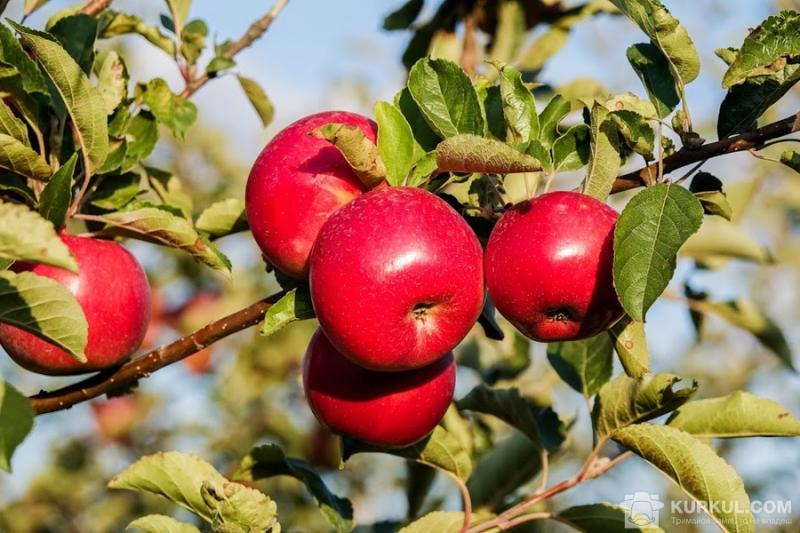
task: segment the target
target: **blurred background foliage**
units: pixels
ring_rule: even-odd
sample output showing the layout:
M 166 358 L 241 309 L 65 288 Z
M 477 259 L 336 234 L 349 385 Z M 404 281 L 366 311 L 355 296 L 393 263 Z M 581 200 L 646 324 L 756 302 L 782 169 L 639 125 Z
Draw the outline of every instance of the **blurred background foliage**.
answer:
M 170 513 L 190 522 L 193 518 L 156 497 L 104 488 L 109 478 L 140 456 L 171 448 L 196 453 L 227 475 L 255 444 L 273 442 L 320 470 L 332 491 L 353 501 L 356 524 L 376 524 L 374 531 L 436 507 L 459 508 L 458 493 L 447 479 L 394 457 L 359 453 L 340 471 L 338 440 L 317 424 L 305 405 L 299 382 L 302 356 L 314 324 L 301 321 L 264 340 L 254 328 L 231 337 L 143 381 L 135 395 L 99 400 L 40 418 L 15 459 L 15 474 L 0 476 L 0 531 L 19 533 L 121 531 L 133 518 L 151 513 Z M 181 143 L 165 133 L 150 161 L 178 175 L 196 213 L 220 198 L 242 197 L 249 165 L 265 141 L 287 122 L 322 109 L 342 108 L 369 114 L 374 100 L 387 99 L 401 86 L 405 66 L 428 53 L 461 61 L 467 71 L 492 76 L 485 59 L 513 63 L 544 92 L 558 92 L 573 99 L 640 89 L 624 57 L 624 48 L 640 39 L 637 28 L 610 12 L 609 2 L 477 0 L 411 1 L 398 11 L 398 2 L 312 2 L 294 0 L 263 40 L 241 55 L 242 69 L 261 81 L 276 107 L 276 119 L 265 132 L 233 80 L 219 79 L 196 95 L 200 119 Z M 728 183 L 738 231 L 754 244 L 750 260 L 732 259 L 726 254 L 696 258 L 688 251 L 666 296 L 652 309 L 647 326 L 654 370 L 672 372 L 699 380 L 701 396 L 718 396 L 742 388 L 782 403 L 794 413 L 800 412 L 800 377 L 789 372 L 752 335 L 713 316 L 694 324 L 685 302 L 685 287 L 718 300 L 748 299 L 782 328 L 790 348 L 800 348 L 800 180 L 791 170 L 744 153 L 713 160 L 704 167 Z M 238 234 L 218 242 L 234 264 L 234 282 L 226 284 L 188 258 L 137 242 L 131 247 L 148 272 L 158 302 L 146 343 L 153 348 L 276 290 L 248 234 Z M 542 345 L 532 345 L 504 323 L 505 341 L 488 341 L 478 329 L 459 348 L 458 398 L 483 379 L 493 384 L 515 385 L 574 424 L 567 443 L 550 461 L 552 479 L 575 470 L 592 445 L 586 404 L 551 371 Z M 716 111 L 724 93 L 718 84 L 726 65 L 712 54 L 715 48 L 739 44 L 748 29 L 779 8 L 800 8 L 795 0 L 737 2 L 675 0 L 667 4 L 695 38 L 704 69 L 688 94 L 699 133 L 714 140 Z M 468 441 L 476 459 L 475 504 L 505 508 L 538 484 L 539 457 L 528 441 L 490 418 L 464 418 L 454 409 L 443 423 Z M 752 499 L 792 499 L 800 485 L 800 448 L 787 439 L 725 441 L 721 451 L 742 475 Z M 550 502 L 557 505 L 599 501 L 622 502 L 625 494 L 638 490 L 666 494 L 672 485 L 635 460 Z M 287 531 L 324 531 L 330 528 L 299 481 L 279 476 L 256 484 L 277 502 L 281 522 Z M 254 2 L 194 0 L 193 16 L 208 20 L 213 32 L 233 34 L 259 14 Z M 179 86 L 167 56 L 133 37 L 116 41 L 135 80 L 160 75 Z M 65 381 L 26 373 L 2 359 L 2 376 L 28 393 L 56 387 Z M 115 5 L 157 25 L 160 2 L 117 1 Z M 764 118 L 780 118 L 799 109 L 797 88 Z M 34 26 L 68 4 L 53 1 L 31 19 Z M 560 175 L 554 188 L 573 188 L 580 175 Z M 12 1 L 5 15 L 19 21 L 22 2 Z M 508 197 L 520 199 L 525 192 L 509 184 Z M 533 524 L 528 529 L 560 530 L 561 525 Z M 794 501 L 795 522 L 800 515 L 800 501 Z M 625 198 L 611 200 L 618 208 Z

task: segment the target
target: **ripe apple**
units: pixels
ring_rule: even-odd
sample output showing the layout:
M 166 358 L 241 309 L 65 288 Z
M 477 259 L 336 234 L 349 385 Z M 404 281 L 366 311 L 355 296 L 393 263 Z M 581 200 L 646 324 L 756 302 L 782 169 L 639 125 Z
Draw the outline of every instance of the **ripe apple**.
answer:
M 201 290 L 187 299 L 185 303 L 169 314 L 169 322 L 183 335 L 187 335 L 216 319 L 221 318 L 223 313 L 220 304 L 220 295 L 216 292 L 208 290 Z M 210 373 L 212 369 L 212 358 L 214 350 L 214 346 L 208 346 L 181 361 L 189 372 L 199 375 Z
M 605 330 L 621 317 L 623 312 L 614 289 L 612 273 L 614 227 L 619 214 L 606 204 L 583 194 L 572 192 L 552 192 L 516 205 L 505 213 L 492 232 L 486 247 L 485 262 L 487 288 L 497 310 L 529 338 L 545 342 L 573 340 L 591 337 Z
M 415 188 L 379 186 L 334 213 L 321 229 L 311 257 L 310 282 L 311 298 L 322 329 L 335 347 L 357 364 L 374 370 L 397 371 L 423 367 L 439 359 L 451 350 L 466 336 L 480 314 L 484 298 L 482 250 L 477 238 L 462 217 L 441 199 L 425 190 Z
M 90 372 L 117 365 L 134 353 L 143 340 L 149 321 L 151 303 L 149 285 L 144 271 L 130 252 L 115 242 L 71 235 L 62 232 L 60 237 L 75 257 L 80 271 L 76 274 L 60 268 L 41 264 L 21 265 L 20 269 L 50 278 L 62 284 L 75 296 L 88 321 L 88 341 L 85 351 L 87 363 L 80 363 L 63 350 L 19 328 L 6 324 L 0 324 L 0 342 L 14 361 L 31 371 L 51 375 L 72 375 Z
M 448 354 L 432 364 L 422 368 L 401 372 L 375 372 L 356 365 L 337 351 L 319 328 L 312 337 L 304 359 L 303 380 L 306 396 L 311 408 L 318 420 L 332 431 L 378 445 L 392 447 L 408 446 L 426 437 L 443 417 L 452 399 L 455 384 L 456 368 L 452 354 Z
M 248 178 L 245 201 L 247 215 L 254 239 L 269 262 L 286 275 L 303 280 L 308 276 L 308 260 L 310 251 L 321 226 L 333 212 L 362 193 L 366 189 L 336 147 L 328 141 L 311 136 L 310 132 L 328 123 L 337 123 L 359 127 L 372 142 L 376 141 L 377 127 L 373 121 L 354 113 L 331 111 L 311 115 L 293 123 L 276 135 L 264 148 L 254 164 Z
M 142 409 L 134 395 L 127 395 L 91 402 L 90 406 L 93 413 L 98 433 L 107 440 L 117 442 L 126 442 L 131 435 L 133 427 L 142 414 Z

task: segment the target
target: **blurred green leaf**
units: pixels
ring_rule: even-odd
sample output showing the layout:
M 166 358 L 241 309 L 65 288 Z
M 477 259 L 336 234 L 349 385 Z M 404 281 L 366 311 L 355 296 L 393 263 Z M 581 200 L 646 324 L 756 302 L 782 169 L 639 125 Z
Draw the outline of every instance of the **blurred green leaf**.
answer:
M 331 493 L 318 473 L 305 462 L 301 460 L 287 457 L 281 448 L 273 443 L 253 448 L 249 454 L 243 459 L 239 467 L 233 476 L 233 480 L 252 481 L 282 475 L 291 476 L 303 483 L 330 524 L 337 532 L 344 533 L 351 531 L 353 527 L 353 513 L 352 504 L 345 498 L 341 498 Z
M 206 44 L 206 38 L 208 34 L 208 28 L 206 24 L 203 20 L 195 19 L 186 24 L 181 35 L 182 40 L 180 48 L 180 52 L 190 65 L 194 65 L 197 61 L 205 48 Z
M 759 242 L 742 226 L 720 217 L 706 217 L 699 231 L 687 239 L 680 249 L 679 254 L 699 261 L 710 262 L 715 260 L 732 258 L 753 261 L 761 263 L 768 263 L 772 260 L 771 255 L 765 246 Z
M 686 402 L 698 387 L 697 382 L 692 382 L 689 386 L 677 389 L 675 385 L 683 380 L 675 374 L 660 373 L 655 375 L 647 374 L 640 378 L 632 378 L 624 374 L 620 374 L 601 388 L 596 399 L 592 413 L 593 426 L 599 437 L 604 438 L 624 427 L 649 420 L 670 412 Z
M 621 157 L 619 153 L 619 133 L 614 121 L 608 120 L 609 112 L 603 105 L 595 104 L 592 108 L 591 113 L 590 158 L 586 176 L 582 188 L 583 193 L 604 202 L 611 191 L 614 182 L 619 172 L 621 164 Z
M 17 140 L 31 149 L 28 130 L 24 122 L 15 116 L 13 112 L 4 101 L 3 99 L 0 99 L 0 133 L 5 134 Z
M 649 462 L 678 484 L 681 489 L 698 502 L 714 502 L 713 506 L 709 505 L 711 512 L 710 516 L 723 531 L 732 531 L 747 533 L 755 531 L 753 517 L 750 511 L 750 503 L 742 481 L 731 466 L 715 453 L 711 447 L 686 433 L 668 426 L 661 426 L 646 424 L 636 424 L 616 431 L 612 436 L 615 440 Z
M 66 214 L 72 199 L 72 183 L 74 172 L 78 157 L 77 152 L 52 175 L 40 196 L 39 212 L 43 217 L 53 223 L 56 228 L 61 228 L 65 223 Z
M 790 414 L 787 409 L 778 403 L 743 391 L 737 391 L 727 396 L 691 401 L 678 408 L 670 417 L 666 424 L 701 438 L 736 438 L 762 436 L 800 436 L 800 421 Z
M 188 17 L 191 6 L 191 0 L 166 0 L 166 3 L 170 12 L 173 25 L 176 35 L 180 35 Z
M 362 129 L 356 126 L 331 123 L 316 129 L 310 133 L 314 136 L 329 141 L 341 152 L 355 173 L 366 186 L 371 188 L 383 181 L 386 177 L 386 168 L 379 154 L 379 149 L 371 140 L 367 138 Z
M 48 264 L 75 272 L 79 271 L 77 264 L 66 245 L 58 237 L 52 223 L 24 206 L 0 201 L 0 258 Z
M 521 2 L 514 0 L 497 2 L 496 13 L 496 25 L 487 54 L 487 61 L 507 63 L 515 61 L 519 55 L 522 46 L 526 38 L 526 21 L 525 12 Z
M 693 176 L 689 189 L 698 199 L 703 207 L 706 214 L 717 215 L 731 221 L 733 213 L 732 208 L 722 188 L 722 182 L 717 178 L 708 172 L 700 171 Z
M 788 150 L 781 153 L 780 162 L 787 166 L 796 172 L 800 173 L 800 152 Z
M 385 17 L 383 24 L 383 30 L 400 30 L 407 29 L 415 21 L 422 9 L 424 4 L 424 0 L 407 0 L 402 6 Z
M 82 309 L 71 292 L 63 285 L 57 281 L 28 272 L 15 273 L 8 271 L 0 271 L 0 321 L 22 329 L 61 348 L 80 362 L 86 362 L 85 349 L 88 336 L 88 325 Z
M 158 140 L 158 132 L 156 119 L 149 111 L 140 111 L 136 116 L 132 118 L 124 132 L 126 143 L 126 149 L 122 165 L 120 171 L 125 172 L 130 171 L 151 154 Z
M 266 313 L 260 331 L 261 335 L 270 336 L 294 321 L 310 319 L 316 317 L 313 307 L 309 291 L 307 286 L 301 286 L 289 291 L 269 308 Z
M 91 197 L 89 203 L 104 210 L 116 210 L 121 209 L 137 196 L 140 190 L 141 177 L 135 173 L 125 173 L 118 175 L 104 175 Z
M 557 521 L 566 523 L 584 533 L 622 533 L 630 531 L 642 531 L 650 533 L 664 533 L 663 529 L 654 524 L 648 516 L 623 507 L 606 503 L 573 506 L 557 513 Z
M 25 0 L 24 9 L 24 15 L 28 16 L 45 4 L 50 0 Z
M 19 175 L 5 172 L 5 173 L 0 172 L 0 192 L 6 193 L 1 196 L 5 198 L 11 197 L 11 199 L 19 201 L 30 207 L 35 207 L 36 201 L 34 191 L 26 184 L 27 180 Z
M 614 341 L 615 350 L 627 375 L 633 378 L 639 378 L 649 372 L 649 352 L 646 340 L 644 322 L 634 321 L 626 317 L 610 328 L 608 332 Z
M 11 472 L 11 459 L 14 452 L 33 428 L 35 413 L 26 397 L 8 383 L 0 379 L 0 469 Z M 0 286 L 5 280 L 0 277 Z
M 541 448 L 522 433 L 514 431 L 510 436 L 494 444 L 480 459 L 477 463 L 472 474 L 468 480 L 467 485 L 474 507 L 478 508 L 482 507 L 493 508 L 518 488 L 534 479 L 541 469 Z
M 194 525 L 179 521 L 169 516 L 152 514 L 139 518 L 133 521 L 126 527 L 126 531 L 146 533 L 201 533 Z
M 690 236 L 698 230 L 703 222 L 703 211 L 699 201 L 687 190 L 674 184 L 658 184 L 647 188 L 635 195 L 623 210 L 616 224 L 614 235 L 614 284 L 622 306 L 634 320 L 643 321 L 647 311 L 667 286 L 675 270 L 677 252 Z
M 147 106 L 158 122 L 163 124 L 169 128 L 177 138 L 183 139 L 187 130 L 194 124 L 197 118 L 197 107 L 187 99 L 173 93 L 165 81 L 160 78 L 155 78 L 146 84 L 137 86 L 137 99 Z
M 554 141 L 553 146 L 554 171 L 559 172 L 577 170 L 581 168 L 587 164 L 591 157 L 591 149 L 590 145 L 591 131 L 590 127 L 584 124 L 578 124 L 571 127 Z
M 12 136 L 0 133 L 0 168 L 4 168 L 16 174 L 40 181 L 46 181 L 49 177 L 51 173 L 51 169 L 48 163 L 40 155 L 27 145 Z
M 236 64 L 235 60 L 226 57 L 216 56 L 210 61 L 206 67 L 206 72 L 215 75 L 220 72 L 231 68 L 235 66 Z
M 272 121 L 274 116 L 274 108 L 271 102 L 261 86 L 254 80 L 241 76 L 236 76 L 245 94 L 256 111 L 265 129 Z
M 582 340 L 552 343 L 547 345 L 547 356 L 553 368 L 564 381 L 575 390 L 588 398 L 593 395 L 610 379 L 613 365 L 613 343 L 607 334 L 603 333 L 594 337 Z
M 440 137 L 445 138 L 464 133 L 483 135 L 484 129 L 484 120 L 477 94 L 469 78 L 457 64 L 443 59 L 421 59 L 411 69 L 409 73 L 408 88 L 421 113 L 431 127 Z
M 386 181 L 393 186 L 403 185 L 406 181 L 416 158 L 415 153 L 420 149 L 416 147 L 413 133 L 410 126 L 399 109 L 393 105 L 386 102 L 378 102 L 374 107 L 375 119 L 378 125 L 377 145 L 380 158 L 383 162 L 386 172 Z
M 143 37 L 148 41 L 168 54 L 169 56 L 174 57 L 176 53 L 176 49 L 174 41 L 156 28 L 148 25 L 137 16 L 123 13 L 111 10 L 105 10 L 100 16 L 98 20 L 99 24 L 99 38 L 105 39 L 121 35 L 132 34 L 137 34 Z
M 649 43 L 641 43 L 630 46 L 627 50 L 627 56 L 628 60 L 647 91 L 650 100 L 655 107 L 658 117 L 663 119 L 673 111 L 680 101 L 670 70 L 669 62 L 662 52 L 655 46 Z
M 94 61 L 95 49 L 95 42 L 98 31 L 98 24 L 95 18 L 82 14 L 79 14 L 62 18 L 47 31 L 60 42 L 64 49 L 78 64 L 85 74 L 89 75 Z
M 156 193 L 161 200 L 164 206 L 179 210 L 181 215 L 187 220 L 191 220 L 193 215 L 194 203 L 191 195 L 185 190 L 181 181 L 178 177 L 171 173 L 154 167 L 146 166 L 144 167 L 151 189 Z
M 436 158 L 438 169 L 445 172 L 471 172 L 504 174 L 509 173 L 538 171 L 542 169 L 541 163 L 530 155 L 520 152 L 503 142 L 470 134 L 461 134 L 446 139 L 437 146 L 436 153 Z
M 97 88 L 104 102 L 107 115 L 111 115 L 127 96 L 127 85 L 129 77 L 127 70 L 123 61 L 114 50 L 108 52 L 103 56 L 97 57 L 102 60 L 97 71 L 98 83 Z
M 234 233 L 247 230 L 249 226 L 247 220 L 244 202 L 239 199 L 226 199 L 214 203 L 203 211 L 198 217 L 195 224 L 196 228 L 208 234 L 210 238 L 214 239 Z
M 459 511 L 434 511 L 407 525 L 398 531 L 398 533 L 429 533 L 433 532 L 442 533 L 457 533 L 461 530 L 464 520 L 464 513 Z

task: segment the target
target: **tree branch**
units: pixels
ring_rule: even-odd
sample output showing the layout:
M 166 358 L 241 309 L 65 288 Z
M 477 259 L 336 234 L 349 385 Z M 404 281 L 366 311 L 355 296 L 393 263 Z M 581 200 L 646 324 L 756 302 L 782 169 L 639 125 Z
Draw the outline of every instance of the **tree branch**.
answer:
M 66 409 L 74 405 L 134 384 L 138 380 L 164 367 L 181 360 L 230 335 L 259 323 L 268 309 L 284 295 L 283 290 L 262 300 L 207 325 L 193 333 L 127 362 L 119 367 L 108 369 L 72 385 L 50 392 L 43 392 L 28 398 L 37 415 Z
M 276 0 L 275 4 L 264 16 L 252 23 L 243 36 L 228 47 L 222 55 L 223 58 L 232 59 L 241 51 L 250 46 L 264 34 L 287 4 L 289 0 Z M 206 73 L 187 84 L 184 90 L 181 94 L 182 97 L 188 98 L 208 82 L 211 78 L 210 74 Z
M 663 172 L 668 173 L 682 167 L 721 155 L 760 148 L 769 140 L 784 136 L 800 130 L 800 111 L 798 113 L 777 122 L 771 123 L 755 130 L 707 144 L 693 150 L 684 147 L 675 153 L 663 159 Z M 646 180 L 649 172 L 655 172 L 658 168 L 658 163 L 653 163 L 648 166 L 621 176 L 616 179 L 612 189 L 612 194 L 621 192 L 646 185 Z
M 80 11 L 83 15 L 84 14 L 91 16 L 95 16 L 97 15 L 109 7 L 113 0 L 89 0 Z

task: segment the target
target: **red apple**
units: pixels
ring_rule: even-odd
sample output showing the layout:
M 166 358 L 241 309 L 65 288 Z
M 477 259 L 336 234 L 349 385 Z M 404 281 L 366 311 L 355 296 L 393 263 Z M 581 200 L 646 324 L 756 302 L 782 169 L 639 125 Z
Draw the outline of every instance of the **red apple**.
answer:
M 75 296 L 88 321 L 88 341 L 85 351 L 87 363 L 80 363 L 63 350 L 19 328 L 6 324 L 0 324 L 0 343 L 18 364 L 35 372 L 51 375 L 72 375 L 95 371 L 120 364 L 136 351 L 143 339 L 149 322 L 150 310 L 150 290 L 146 276 L 136 259 L 123 247 L 115 242 L 70 235 L 62 232 L 61 238 L 76 259 L 79 269 L 77 274 L 49 265 L 22 265 L 20 269 L 53 279 L 63 285 Z
M 614 289 L 612 272 L 613 252 L 613 234 L 618 213 L 604 203 L 585 195 L 573 192 L 552 192 L 516 205 L 505 213 L 494 229 L 487 244 L 485 258 L 486 280 L 488 291 L 498 311 L 524 334 L 532 339 L 545 342 L 575 340 L 593 336 L 610 327 L 623 313 Z
M 306 396 L 312 410 L 321 423 L 335 432 L 381 446 L 400 447 L 411 445 L 429 435 L 445 413 L 452 399 L 457 369 L 451 353 L 432 364 L 422 368 L 403 372 L 377 372 L 368 370 L 353 363 L 337 351 L 321 331 L 317 330 L 310 342 L 305 358 L 303 380 Z
M 381 186 L 361 196 L 332 215 L 320 232 L 311 257 L 310 288 L 313 305 L 323 331 L 337 349 L 357 364 L 374 370 L 397 371 L 423 367 L 439 359 L 455 347 L 471 329 L 480 314 L 484 298 L 482 250 L 477 238 L 462 217 L 441 199 L 423 189 Z
M 185 303 L 169 314 L 169 321 L 181 334 L 187 335 L 199 329 L 214 320 L 221 318 L 225 312 L 220 305 L 220 296 L 217 292 L 206 290 L 201 290 L 187 299 Z M 210 373 L 212 369 L 212 358 L 214 350 L 214 346 L 209 346 L 184 359 L 182 363 L 191 373 L 200 375 Z
M 142 410 L 135 395 L 127 395 L 96 401 L 90 403 L 93 412 L 98 433 L 107 440 L 118 442 L 124 442 L 128 440 L 131 434 L 133 427 L 142 414 Z
M 286 275 L 300 279 L 308 277 L 308 260 L 311 248 L 322 225 L 333 212 L 362 193 L 366 189 L 336 147 L 328 141 L 311 136 L 310 132 L 328 123 L 337 123 L 359 127 L 370 140 L 375 142 L 377 127 L 373 121 L 354 113 L 331 111 L 308 116 L 293 123 L 276 135 L 267 145 L 256 160 L 248 179 L 245 199 L 247 215 L 253 236 L 268 261 Z

